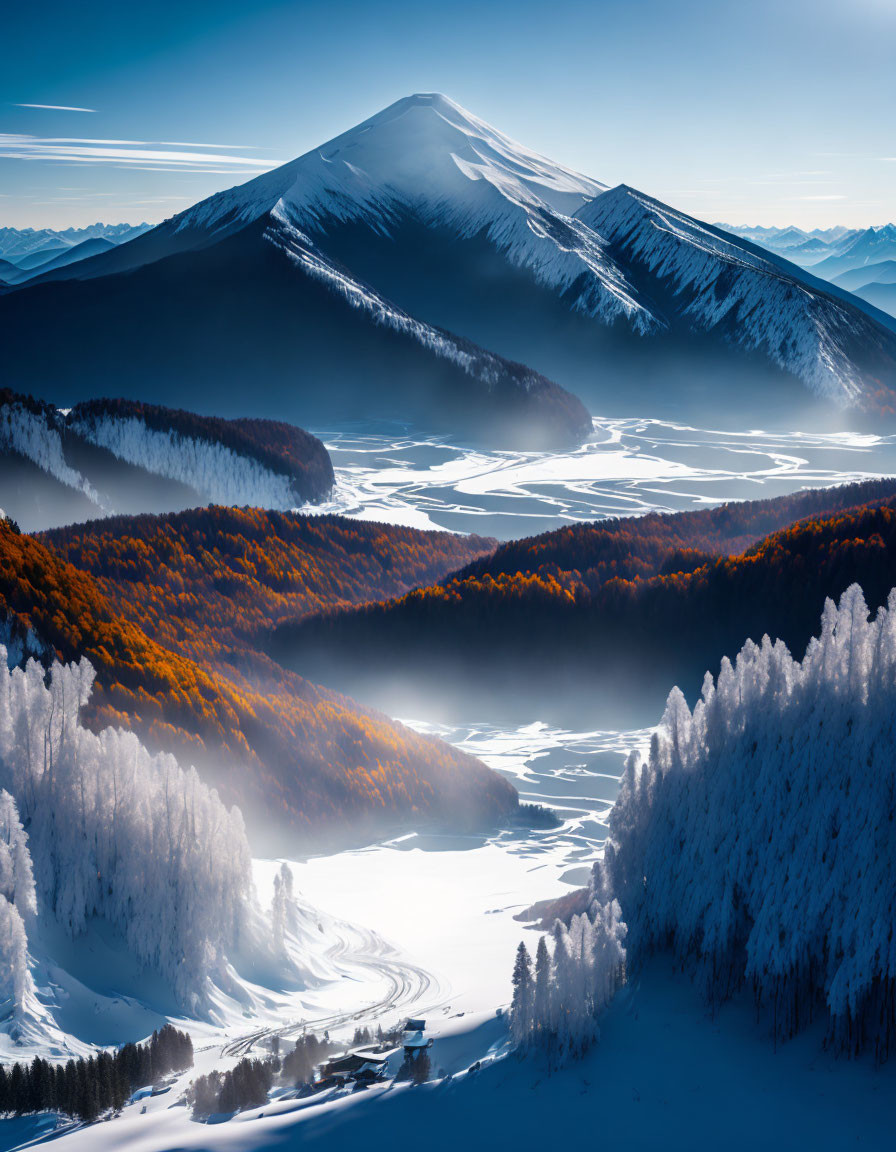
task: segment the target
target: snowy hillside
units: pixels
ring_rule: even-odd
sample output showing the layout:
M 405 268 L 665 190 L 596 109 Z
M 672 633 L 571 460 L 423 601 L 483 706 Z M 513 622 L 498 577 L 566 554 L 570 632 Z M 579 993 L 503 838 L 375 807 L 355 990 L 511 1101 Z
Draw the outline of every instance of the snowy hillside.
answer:
M 151 756 L 133 734 L 109 728 L 97 735 L 80 726 L 79 713 L 90 695 L 94 673 L 89 663 L 51 665 L 49 686 L 43 666 L 33 661 L 6 671 L 7 651 L 0 648 L 0 785 L 12 794 L 0 793 L 0 913 L 6 916 L 3 998 L 12 998 L 15 1014 L 24 1012 L 33 989 L 28 964 L 28 930 L 37 914 L 54 919 L 72 939 L 84 933 L 95 916 L 119 929 L 134 956 L 169 981 L 180 1001 L 197 1013 L 206 1009 L 207 981 L 223 972 L 227 953 L 239 947 L 249 929 L 250 861 L 242 818 L 236 809 L 227 812 L 215 793 L 202 784 L 194 770 L 183 771 L 171 756 Z M 18 816 L 30 830 L 26 839 Z
M 92 691 L 93 669 L 87 661 L 7 668 L 7 650 L 0 646 L 0 1059 L 28 1059 L 35 1053 L 57 1058 L 90 1052 L 93 1044 L 119 1043 L 146 1034 L 169 1014 L 208 1034 L 276 1020 L 315 1002 L 315 989 L 365 976 L 364 968 L 389 970 L 389 947 L 371 932 L 358 941 L 354 929 L 317 910 L 293 890 L 292 872 L 284 865 L 274 877 L 273 896 L 259 900 L 243 819 L 238 808 L 228 809 L 192 768 L 183 767 L 170 755 L 150 753 L 134 734 L 110 727 L 97 734 L 85 728 L 78 717 Z
M 251 455 L 245 446 L 242 453 L 215 439 L 210 429 L 204 434 L 200 425 L 192 436 L 177 426 L 176 414 L 172 413 L 169 427 L 153 427 L 140 415 L 121 415 L 93 410 L 90 404 L 73 408 L 68 420 L 70 429 L 85 440 L 109 451 L 118 459 L 192 488 L 208 503 L 230 506 L 250 506 L 276 510 L 291 510 L 304 502 L 300 479 L 284 470 L 277 471 Z
M 779 1037 L 789 1037 L 805 1027 L 823 1004 L 833 1045 L 852 1054 L 868 1048 L 882 1061 L 892 1049 L 896 1032 L 892 1010 L 896 971 L 896 909 L 892 876 L 896 850 L 892 732 L 896 654 L 896 591 L 872 621 L 859 586 L 851 586 L 836 607 L 828 600 L 818 635 L 798 662 L 781 643 L 747 641 L 733 665 L 725 658 L 715 682 L 709 674 L 693 712 L 675 688 L 645 763 L 638 752 L 630 756 L 610 825 L 611 840 L 596 871 L 595 892 L 602 897 L 608 888 L 619 898 L 628 927 L 629 954 L 637 961 L 666 946 L 698 974 L 708 1002 L 718 1004 L 747 984 Z
M 87 479 L 69 465 L 66 459 L 63 444 L 65 421 L 61 413 L 28 397 L 0 390 L 0 454 L 15 454 L 33 462 L 39 469 L 64 485 L 82 494 L 99 509 L 100 505 L 99 497 Z
M 3 472 L 3 510 L 28 531 L 118 512 L 178 510 L 212 503 L 286 510 L 327 497 L 333 485 L 332 464 L 319 440 L 292 425 L 269 421 L 226 421 L 134 403 L 108 401 L 78 405 L 66 414 L 34 398 L 0 390 L 0 466 Z
M 623 185 L 599 196 L 580 211 L 578 217 L 608 242 L 631 271 L 647 275 L 671 295 L 670 322 L 683 323 L 698 331 L 720 333 L 724 339 L 748 351 L 758 351 L 805 382 L 815 392 L 845 406 L 867 403 L 864 374 L 857 358 L 878 347 L 896 370 L 896 337 L 865 316 L 840 292 L 841 299 L 833 298 L 802 277 L 796 267 L 775 262 L 761 251 Z

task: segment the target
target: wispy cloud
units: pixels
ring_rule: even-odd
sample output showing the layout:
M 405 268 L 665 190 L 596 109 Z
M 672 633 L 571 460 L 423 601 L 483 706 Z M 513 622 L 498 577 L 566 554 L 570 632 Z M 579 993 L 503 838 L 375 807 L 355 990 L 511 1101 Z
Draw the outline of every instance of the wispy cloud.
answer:
M 14 103 L 14 107 L 34 109 L 75 112 L 90 113 L 94 113 L 98 110 L 90 108 L 73 106 L 65 106 L 44 104 L 28 103 Z
M 805 195 L 794 197 L 793 199 L 804 201 L 834 201 L 847 199 L 845 195 L 835 194 L 826 194 L 824 195 Z
M 147 141 L 76 138 L 46 138 L 20 134 L 0 134 L 0 159 L 13 159 L 75 164 L 103 164 L 123 168 L 165 171 L 198 171 L 215 173 L 260 172 L 276 165 L 281 161 L 234 154 L 232 145 L 171 144 L 154 147 L 159 142 Z

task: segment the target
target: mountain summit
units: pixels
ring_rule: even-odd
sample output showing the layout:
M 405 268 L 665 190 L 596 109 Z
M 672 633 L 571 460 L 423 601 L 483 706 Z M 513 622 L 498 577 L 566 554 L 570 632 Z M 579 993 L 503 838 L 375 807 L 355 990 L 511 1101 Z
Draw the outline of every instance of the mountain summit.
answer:
M 403 98 L 367 120 L 299 158 L 236 189 L 210 198 L 177 217 L 180 227 L 214 227 L 222 222 L 231 223 L 235 214 L 248 221 L 275 209 L 289 214 L 295 225 L 313 227 L 331 219 L 363 218 L 376 227 L 388 222 L 399 205 L 432 214 L 446 209 L 464 227 L 475 227 L 485 217 L 490 219 L 501 206 L 513 204 L 536 210 L 543 207 L 569 217 L 606 187 L 524 148 L 441 94 L 418 94 Z
M 285 418 L 303 424 L 336 418 L 403 415 L 432 430 L 454 430 L 511 443 L 564 444 L 588 434 L 591 421 L 572 391 L 600 411 L 763 419 L 825 410 L 896 411 L 896 323 L 868 303 L 740 237 L 688 216 L 625 185 L 612 188 L 532 153 L 439 93 L 408 96 L 312 151 L 237 188 L 209 197 L 136 239 L 99 256 L 54 270 L 0 299 L 0 317 L 11 337 L 5 350 L 11 367 L 55 402 L 121 390 L 122 366 L 134 396 L 151 391 L 160 402 L 187 399 L 193 408 Z

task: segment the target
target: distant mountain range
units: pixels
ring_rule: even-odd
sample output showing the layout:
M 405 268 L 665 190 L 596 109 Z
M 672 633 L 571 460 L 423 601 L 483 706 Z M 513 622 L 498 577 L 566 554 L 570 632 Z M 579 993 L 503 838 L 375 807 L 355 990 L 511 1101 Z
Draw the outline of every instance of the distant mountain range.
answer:
M 829 255 L 835 250 L 844 248 L 861 233 L 862 229 L 853 229 L 843 226 L 837 226 L 826 229 L 805 230 L 793 225 L 783 227 L 746 225 L 737 225 L 718 223 L 716 226 L 777 252 L 787 251 L 792 253 L 817 251 Z
M 65 230 L 0 227 L 0 258 L 21 268 L 34 267 L 39 264 L 42 256 L 48 259 L 62 251 L 75 248 L 91 239 L 105 239 L 114 245 L 127 242 L 151 228 L 150 224 L 144 222 L 136 225 L 126 224 L 106 224 L 99 222 L 82 228 L 69 228 Z
M 891 316 L 896 316 L 896 292 L 893 288 L 892 268 L 896 266 L 896 224 L 887 224 L 863 229 L 834 228 L 807 232 L 792 226 L 783 229 L 743 226 L 729 228 L 734 232 L 806 268 L 810 268 L 813 274 L 857 295 L 868 303 Z
M 874 306 L 749 240 L 687 216 L 623 184 L 613 189 L 530 152 L 440 94 L 420 94 L 404 99 L 300 158 L 227 192 L 213 196 L 136 238 L 73 264 L 56 263 L 0 299 L 8 373 L 45 398 L 67 407 L 74 397 L 128 392 L 209 412 L 276 416 L 305 424 L 339 417 L 404 416 L 432 430 L 453 430 L 494 441 L 549 445 L 579 441 L 591 430 L 586 409 L 620 413 L 649 407 L 657 414 L 763 418 L 847 408 L 877 413 L 896 409 L 896 323 Z
M 92 237 L 70 247 L 62 246 L 44 248 L 22 258 L 18 265 L 9 264 L 2 278 L 9 284 L 19 284 L 39 275 L 76 263 L 80 260 L 103 253 L 115 247 L 115 241 L 103 237 Z

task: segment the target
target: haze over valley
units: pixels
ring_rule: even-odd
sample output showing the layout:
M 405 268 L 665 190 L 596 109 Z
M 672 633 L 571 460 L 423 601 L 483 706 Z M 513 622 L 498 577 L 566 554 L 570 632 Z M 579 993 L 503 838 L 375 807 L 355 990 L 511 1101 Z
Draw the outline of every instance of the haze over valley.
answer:
M 534 11 L 501 3 L 436 10 L 258 3 L 118 11 L 92 0 L 86 12 L 11 13 L 11 54 L 0 108 L 0 965 L 0 1150 L 381 1149 L 420 1139 L 437 1151 L 607 1141 L 628 1149 L 887 1148 L 896 1116 L 896 756 L 896 224 L 892 223 L 892 21 L 879 5 L 803 4 L 745 13 L 696 1 Z

